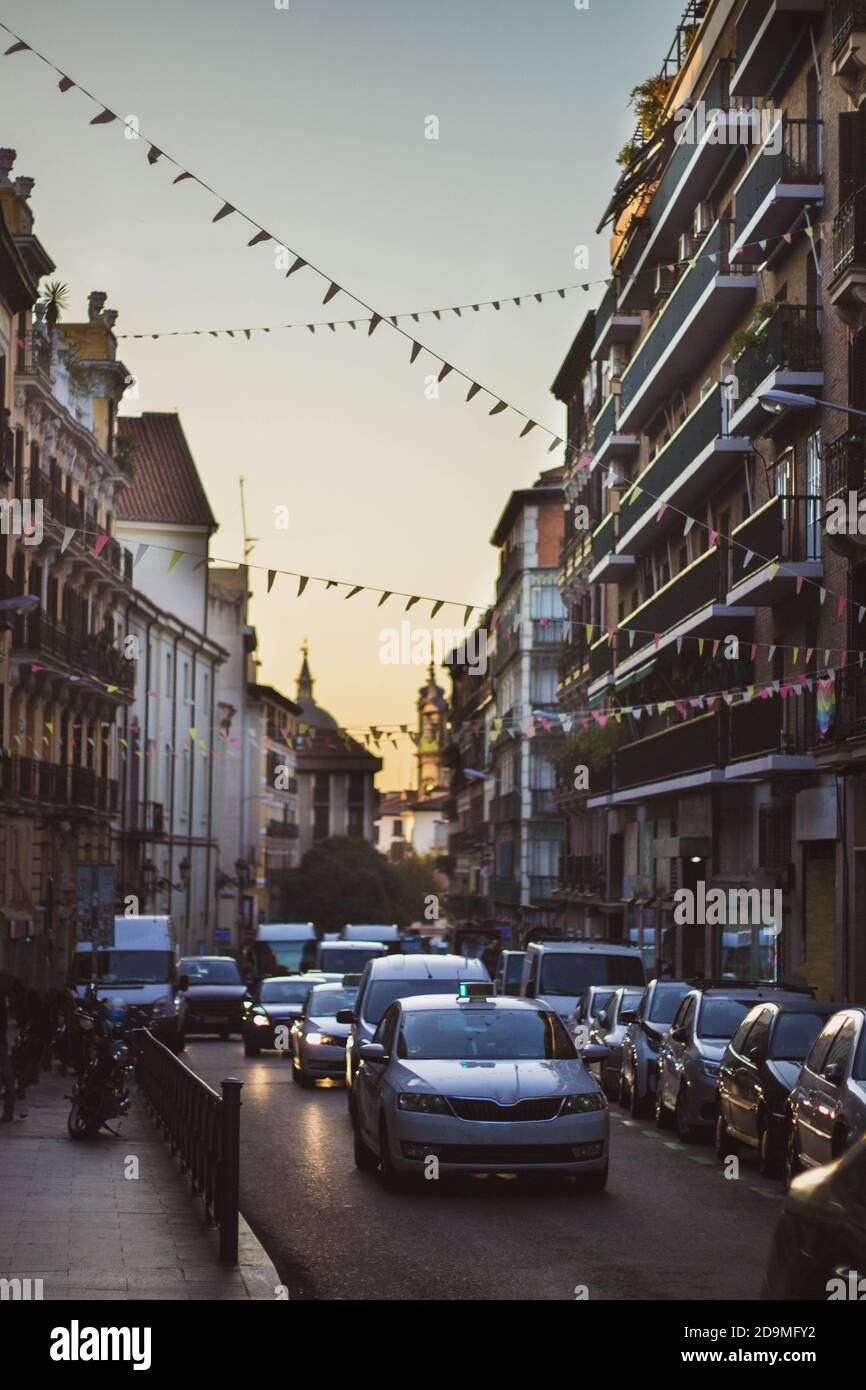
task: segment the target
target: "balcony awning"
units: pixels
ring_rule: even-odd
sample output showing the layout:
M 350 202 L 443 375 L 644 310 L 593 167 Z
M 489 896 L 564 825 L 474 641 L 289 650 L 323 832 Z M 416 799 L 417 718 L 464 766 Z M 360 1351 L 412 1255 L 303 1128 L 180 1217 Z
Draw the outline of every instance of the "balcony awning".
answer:
M 656 664 L 656 659 L 655 657 L 632 672 L 627 673 L 623 676 L 615 680 L 615 690 L 618 692 L 647 675 L 652 671 Z

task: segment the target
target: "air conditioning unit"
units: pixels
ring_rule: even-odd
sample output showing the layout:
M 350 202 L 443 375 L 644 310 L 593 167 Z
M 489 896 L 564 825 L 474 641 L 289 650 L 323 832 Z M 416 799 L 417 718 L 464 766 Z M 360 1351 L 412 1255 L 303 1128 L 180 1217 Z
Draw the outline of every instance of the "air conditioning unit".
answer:
M 693 234 L 695 238 L 703 238 L 710 230 L 714 221 L 714 214 L 712 204 L 708 202 L 701 202 L 695 207 L 693 225 Z
M 684 233 L 679 237 L 678 244 L 678 260 L 681 262 L 686 262 L 692 259 L 696 252 L 696 243 L 694 238 L 691 233 Z
M 668 266 L 657 266 L 655 270 L 654 283 L 654 295 L 657 297 L 669 294 L 673 289 L 675 281 L 675 272 Z

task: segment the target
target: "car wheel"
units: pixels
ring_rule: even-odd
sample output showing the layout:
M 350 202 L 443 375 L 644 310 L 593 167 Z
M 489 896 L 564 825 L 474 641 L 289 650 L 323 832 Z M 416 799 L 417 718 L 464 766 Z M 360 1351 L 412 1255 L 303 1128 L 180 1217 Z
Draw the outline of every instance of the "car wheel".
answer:
M 356 1122 L 353 1126 L 354 1160 L 356 1167 L 363 1172 L 375 1172 L 378 1165 L 377 1155 L 367 1146 L 361 1134 L 359 1126 Z
M 260 1050 L 259 1046 L 254 1042 L 244 1039 L 244 1055 L 247 1057 L 255 1057 L 259 1056 Z
M 625 1109 L 629 1109 L 630 1086 L 625 1076 L 624 1071 L 621 1070 L 619 1079 L 618 1098 L 619 1105 Z
M 799 1152 L 796 1129 L 796 1122 L 790 1118 L 786 1146 L 784 1173 L 785 1182 L 788 1187 L 795 1176 L 803 1171 L 803 1167 Z
M 723 1114 L 719 1113 L 716 1124 L 715 1137 L 715 1151 L 717 1158 L 723 1161 L 727 1159 L 738 1155 L 740 1147 L 737 1141 L 731 1137 L 726 1123 Z
M 777 1178 L 781 1175 L 782 1164 L 778 1148 L 778 1142 L 774 1140 L 772 1127 L 769 1121 L 765 1118 L 760 1132 L 759 1151 L 759 1171 L 763 1177 L 771 1179 Z
M 310 1089 L 314 1087 L 315 1083 L 315 1079 L 304 1072 L 302 1068 L 297 1069 L 299 1070 L 293 1072 L 300 1086 L 305 1089 Z
M 661 1085 L 659 1084 L 656 1091 L 655 1108 L 654 1114 L 656 1127 L 661 1130 L 669 1130 L 672 1126 L 673 1121 L 663 1101 Z
M 685 1104 L 686 1106 L 685 1088 L 681 1086 L 676 1099 L 674 1116 L 677 1135 L 683 1143 L 691 1143 L 696 1141 L 697 1131 L 688 1119 Z
M 609 1172 L 609 1164 L 605 1163 L 604 1169 L 583 1175 L 576 1174 L 574 1192 L 579 1193 L 589 1191 L 603 1191 L 607 1184 Z
M 390 1152 L 386 1122 L 383 1117 L 380 1121 L 379 1134 L 379 1140 L 380 1152 L 379 1157 L 380 1179 L 383 1190 L 388 1193 L 396 1193 L 404 1189 L 405 1182 L 402 1176 L 394 1168 Z M 356 1125 L 356 1134 L 359 1129 Z
M 629 1086 L 629 1103 L 628 1107 L 630 1115 L 634 1119 L 639 1119 L 646 1118 L 650 1111 L 650 1097 L 641 1098 L 639 1092 L 637 1082 L 637 1077 L 635 1076 Z

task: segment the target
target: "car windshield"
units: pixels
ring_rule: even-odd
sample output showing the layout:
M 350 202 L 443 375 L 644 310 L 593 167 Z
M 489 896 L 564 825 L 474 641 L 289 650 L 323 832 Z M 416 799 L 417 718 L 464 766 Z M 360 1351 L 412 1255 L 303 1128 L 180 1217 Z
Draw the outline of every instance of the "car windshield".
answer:
M 144 950 L 106 950 L 96 952 L 96 982 L 103 984 L 153 984 L 168 982 L 171 976 L 172 952 Z M 75 976 L 77 984 L 91 981 L 92 953 L 79 952 L 75 957 Z
M 644 972 L 642 962 L 638 959 L 622 955 L 581 952 L 552 952 L 544 956 L 542 964 L 540 990 L 544 995 L 563 996 L 578 996 L 590 985 L 644 985 Z
M 557 1015 L 551 1012 L 519 1011 L 467 1005 L 446 1010 L 423 1009 L 405 1014 L 397 1055 L 412 1060 L 478 1060 L 496 1061 L 574 1059 L 578 1054 Z
M 771 1059 L 776 1060 L 802 1062 L 827 1020 L 825 1015 L 798 1013 L 784 1013 L 779 1017 L 774 1034 L 771 1049 Z
M 342 946 L 328 944 L 321 947 L 319 961 L 321 968 L 327 971 L 345 973 L 360 973 L 368 961 L 384 954 L 382 947 L 376 946 L 359 949 L 353 949 Z
M 342 1009 L 348 1009 L 353 1007 L 358 993 L 357 988 L 350 988 L 336 989 L 317 987 L 311 992 L 308 1004 L 307 1011 L 310 1016 L 317 1017 L 335 1017 L 337 1012 Z
M 704 999 L 700 1014 L 697 1032 L 699 1037 L 707 1039 L 715 1039 L 730 1041 L 746 1014 L 753 1006 L 753 1002 L 744 1003 L 736 999 L 720 998 Z
M 236 985 L 241 984 L 241 977 L 236 963 L 232 960 L 205 960 L 194 958 L 180 961 L 180 974 L 187 974 L 191 985 L 203 984 Z
M 262 983 L 259 996 L 261 1002 L 298 1003 L 303 1003 L 312 987 L 312 982 L 306 982 L 290 980 L 270 980 Z
M 366 992 L 362 1010 L 365 1021 L 371 1024 L 378 1024 L 387 1007 L 398 998 L 406 998 L 426 994 L 439 994 L 457 996 L 460 982 L 456 979 L 424 979 L 387 980 L 373 983 Z
M 655 990 L 648 1021 L 655 1023 L 668 1025 L 672 1023 L 680 1002 L 688 991 L 688 985 L 660 985 Z

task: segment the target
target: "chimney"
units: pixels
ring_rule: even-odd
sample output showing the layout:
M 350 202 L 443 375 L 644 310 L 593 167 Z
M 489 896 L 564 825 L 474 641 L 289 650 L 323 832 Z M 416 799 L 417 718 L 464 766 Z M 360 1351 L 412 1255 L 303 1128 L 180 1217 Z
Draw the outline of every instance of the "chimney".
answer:
M 102 319 L 109 330 L 113 330 L 115 324 L 118 316 L 118 310 L 108 309 L 102 315 Z
M 88 317 L 90 322 L 94 322 L 99 320 L 107 299 L 107 292 L 94 291 L 89 294 L 88 301 Z
M 17 154 L 15 150 L 8 148 L 0 148 L 0 186 L 5 187 L 10 186 L 10 181 L 8 176 L 14 164 Z

